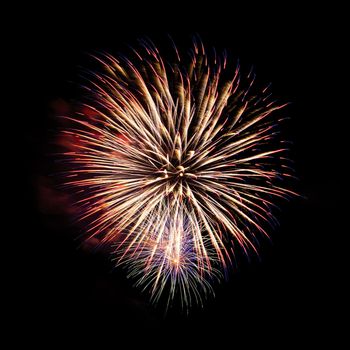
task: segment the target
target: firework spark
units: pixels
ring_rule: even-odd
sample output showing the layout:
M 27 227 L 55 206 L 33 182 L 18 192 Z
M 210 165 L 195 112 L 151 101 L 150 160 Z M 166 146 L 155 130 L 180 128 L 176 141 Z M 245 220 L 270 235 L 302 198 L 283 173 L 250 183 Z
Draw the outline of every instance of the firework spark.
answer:
M 133 58 L 117 58 L 105 53 L 95 58 L 101 67 L 101 73 L 89 72 L 86 90 L 90 98 L 84 107 L 96 112 L 96 118 L 86 114 L 67 117 L 75 126 L 62 132 L 75 143 L 71 150 L 63 152 L 71 168 L 66 174 L 65 183 L 78 192 L 83 210 L 80 219 L 87 222 L 87 239 L 97 237 L 103 242 L 116 246 L 117 261 L 129 267 L 129 275 L 136 279 L 138 284 L 151 291 L 152 299 L 157 301 L 169 285 L 169 301 L 178 293 L 184 304 L 190 304 L 192 299 L 198 302 L 202 296 L 213 291 L 209 280 L 218 278 L 230 262 L 234 246 L 240 246 L 246 253 L 255 248 L 256 236 L 260 233 L 266 235 L 264 222 L 273 223 L 271 212 L 273 197 L 284 197 L 292 193 L 279 185 L 281 180 L 289 174 L 283 154 L 287 150 L 278 141 L 278 121 L 269 115 L 285 106 L 271 100 L 268 87 L 259 90 L 254 83 L 255 75 L 251 72 L 242 80 L 238 65 L 231 70 L 225 56 L 207 55 L 201 42 L 195 43 L 190 54 L 183 59 L 175 48 L 176 60 L 171 64 L 164 62 L 156 46 L 149 42 L 143 42 L 139 51 L 133 50 Z M 231 78 L 226 78 L 232 70 Z

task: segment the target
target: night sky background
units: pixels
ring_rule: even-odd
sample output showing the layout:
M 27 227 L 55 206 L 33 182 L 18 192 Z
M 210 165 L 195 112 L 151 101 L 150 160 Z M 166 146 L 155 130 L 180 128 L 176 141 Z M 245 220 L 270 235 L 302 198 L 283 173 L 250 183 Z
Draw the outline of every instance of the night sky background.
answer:
M 118 349 L 120 340 L 126 339 L 131 346 L 136 341 L 157 343 L 160 334 L 166 336 L 169 342 L 180 342 L 188 336 L 193 339 L 228 341 L 232 348 L 240 341 L 261 345 L 278 344 L 282 350 L 286 345 L 314 344 L 327 338 L 334 342 L 339 338 L 334 335 L 329 337 L 340 307 L 337 303 L 339 286 L 337 279 L 342 263 L 339 249 L 345 231 L 339 226 L 342 164 L 340 157 L 341 141 L 338 135 L 345 118 L 335 101 L 340 97 L 336 81 L 342 62 L 336 57 L 342 34 L 342 22 L 333 9 L 289 6 L 256 8 L 227 7 L 216 4 L 188 8 L 174 3 L 161 10 L 161 15 L 150 8 L 90 8 L 87 13 L 57 6 L 45 10 L 45 15 L 32 17 L 24 24 L 20 49 L 25 65 L 25 85 L 22 92 L 29 101 L 20 112 L 24 143 L 23 160 L 26 176 L 21 220 L 25 227 L 23 241 L 28 258 L 17 273 L 20 285 L 17 300 L 21 300 L 21 321 L 26 329 L 32 329 L 31 336 L 40 338 L 43 333 L 51 339 L 62 339 L 73 333 L 78 339 L 87 340 L 93 337 L 110 340 Z M 46 146 L 51 134 L 50 104 L 58 98 L 67 99 L 71 93 L 70 87 L 86 57 L 85 53 L 94 50 L 124 51 L 127 44 L 135 45 L 137 38 L 147 35 L 160 46 L 167 42 L 167 34 L 171 35 L 180 49 L 186 49 L 197 32 L 208 46 L 215 46 L 218 50 L 227 48 L 233 58 L 239 57 L 243 66 L 254 65 L 258 83 L 272 82 L 272 91 L 280 100 L 293 102 L 284 112 L 290 119 L 284 128 L 285 137 L 292 141 L 291 153 L 298 179 L 294 187 L 303 196 L 281 204 L 282 211 L 276 214 L 281 226 L 271 233 L 271 241 L 261 240 L 260 257 L 241 261 L 229 280 L 216 288 L 216 299 L 209 299 L 204 309 L 196 308 L 188 315 L 172 310 L 165 316 L 162 309 L 150 306 L 146 295 L 141 294 L 101 253 L 88 254 L 79 248 L 79 241 L 73 240 L 76 233 L 59 215 L 43 214 L 38 203 L 38 184 L 49 168 Z M 140 335 L 143 330 L 148 336 Z

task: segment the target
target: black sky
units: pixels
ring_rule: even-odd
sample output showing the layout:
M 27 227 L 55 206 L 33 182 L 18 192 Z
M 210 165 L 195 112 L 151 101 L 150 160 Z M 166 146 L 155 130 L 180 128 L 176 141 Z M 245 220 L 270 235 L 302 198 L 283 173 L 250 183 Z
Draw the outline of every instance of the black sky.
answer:
M 342 233 L 339 219 L 342 164 L 340 160 L 338 130 L 345 118 L 337 109 L 338 90 L 333 88 L 342 61 L 336 57 L 339 41 L 342 36 L 341 23 L 331 24 L 337 16 L 334 11 L 326 8 L 307 8 L 293 5 L 257 9 L 211 4 L 204 9 L 182 7 L 175 3 L 162 10 L 162 16 L 151 8 L 135 9 L 101 8 L 80 13 L 69 8 L 48 8 L 44 15 L 34 17 L 23 30 L 23 41 L 19 48 L 26 66 L 28 104 L 22 108 L 23 128 L 25 144 L 24 163 L 28 172 L 25 206 L 26 238 L 30 248 L 26 271 L 17 272 L 22 282 L 18 298 L 24 302 L 23 322 L 55 337 L 62 337 L 72 332 L 85 339 L 97 334 L 133 341 L 126 332 L 132 330 L 136 336 L 140 330 L 147 329 L 150 338 L 156 337 L 157 333 L 170 334 L 177 333 L 177 341 L 186 334 L 208 340 L 213 338 L 228 339 L 232 346 L 239 340 L 261 344 L 286 344 L 313 343 L 327 336 L 330 320 L 335 319 L 338 306 L 334 298 L 340 262 L 336 253 Z M 272 81 L 274 95 L 293 103 L 286 111 L 290 119 L 284 132 L 293 143 L 291 152 L 299 180 L 296 187 L 304 197 L 282 204 L 282 212 L 277 214 L 281 225 L 272 234 L 272 243 L 261 240 L 261 260 L 242 261 L 228 282 L 218 287 L 216 300 L 209 300 L 204 310 L 196 309 L 188 316 L 172 311 L 165 317 L 160 309 L 155 309 L 147 303 L 147 298 L 131 287 L 120 272 L 112 271 L 112 267 L 101 254 L 87 255 L 81 251 L 69 232 L 62 232 L 60 222 L 55 226 L 54 218 L 43 218 L 36 206 L 35 177 L 44 169 L 45 149 L 50 123 L 47 118 L 48 106 L 52 99 L 69 95 L 69 81 L 75 78 L 78 65 L 84 64 L 84 52 L 104 49 L 119 52 L 128 44 L 135 44 L 137 38 L 146 35 L 162 45 L 169 33 L 180 48 L 189 46 L 193 33 L 198 33 L 204 42 L 219 49 L 227 48 L 233 57 L 239 57 L 242 64 L 255 66 L 258 79 L 262 83 Z

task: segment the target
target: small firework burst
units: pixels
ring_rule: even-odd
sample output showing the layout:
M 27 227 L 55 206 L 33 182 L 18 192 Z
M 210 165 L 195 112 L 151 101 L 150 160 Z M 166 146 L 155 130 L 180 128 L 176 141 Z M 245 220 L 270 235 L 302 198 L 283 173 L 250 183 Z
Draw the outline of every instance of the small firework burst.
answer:
M 167 295 L 167 305 L 178 293 L 182 307 L 191 305 L 193 301 L 197 304 L 202 304 L 202 299 L 209 294 L 213 294 L 212 281 L 219 281 L 223 275 L 215 267 L 216 255 L 212 250 L 209 242 L 198 242 L 193 235 L 193 229 L 190 217 L 184 210 L 182 206 L 171 207 L 168 202 L 158 216 L 153 216 L 145 220 L 147 227 L 139 227 L 139 233 L 142 237 L 142 242 L 136 245 L 132 242 L 123 242 L 125 249 L 118 243 L 115 253 L 118 261 L 127 268 L 129 277 L 137 281 L 136 285 L 151 292 L 151 300 L 156 303 L 162 295 Z M 207 254 L 205 258 L 197 253 L 199 244 L 205 244 Z
M 281 180 L 288 175 L 283 155 L 286 150 L 278 140 L 278 121 L 270 115 L 286 106 L 271 99 L 268 87 L 260 89 L 255 86 L 253 71 L 242 80 L 238 64 L 231 70 L 225 55 L 208 57 L 201 42 L 195 43 L 190 54 L 182 58 L 175 48 L 176 59 L 172 64 L 163 60 L 157 48 L 151 42 L 143 42 L 139 50 L 133 50 L 132 58 L 116 57 L 106 54 L 94 57 L 101 66 L 100 72 L 89 72 L 86 89 L 90 102 L 84 106 L 95 113 L 95 117 L 85 114 L 68 117 L 75 126 L 62 132 L 76 144 L 64 154 L 71 168 L 66 174 L 65 183 L 79 193 L 82 210 L 81 220 L 87 222 L 87 239 L 99 236 L 100 242 L 115 245 L 118 263 L 128 266 L 130 276 L 137 279 L 137 284 L 150 291 L 154 302 L 168 289 L 169 301 L 178 293 L 185 304 L 201 301 L 201 296 L 212 291 L 211 278 L 217 279 L 230 262 L 233 247 L 240 246 L 246 253 L 255 248 L 256 236 L 260 233 L 267 235 L 264 223 L 274 222 L 270 211 L 274 197 L 285 197 L 292 193 L 281 186 Z

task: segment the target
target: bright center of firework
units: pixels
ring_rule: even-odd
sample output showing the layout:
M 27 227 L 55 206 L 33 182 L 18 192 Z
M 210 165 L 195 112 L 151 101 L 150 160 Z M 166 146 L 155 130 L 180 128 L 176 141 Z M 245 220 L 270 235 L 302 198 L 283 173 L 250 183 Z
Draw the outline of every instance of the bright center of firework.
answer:
M 176 194 L 181 196 L 184 194 L 183 189 L 184 185 L 189 185 L 191 178 L 195 178 L 195 175 L 189 171 L 187 171 L 191 169 L 186 168 L 182 165 L 175 165 L 168 163 L 165 169 L 161 170 L 162 176 L 157 178 L 163 182 L 165 179 L 166 191 L 170 193 Z
M 165 169 L 164 171 L 165 175 L 165 178 L 170 178 L 168 177 L 179 179 L 177 178 L 181 178 L 187 176 L 187 173 L 185 173 L 185 168 L 182 166 L 177 166 L 176 168 L 172 167 L 175 170 L 169 170 Z

